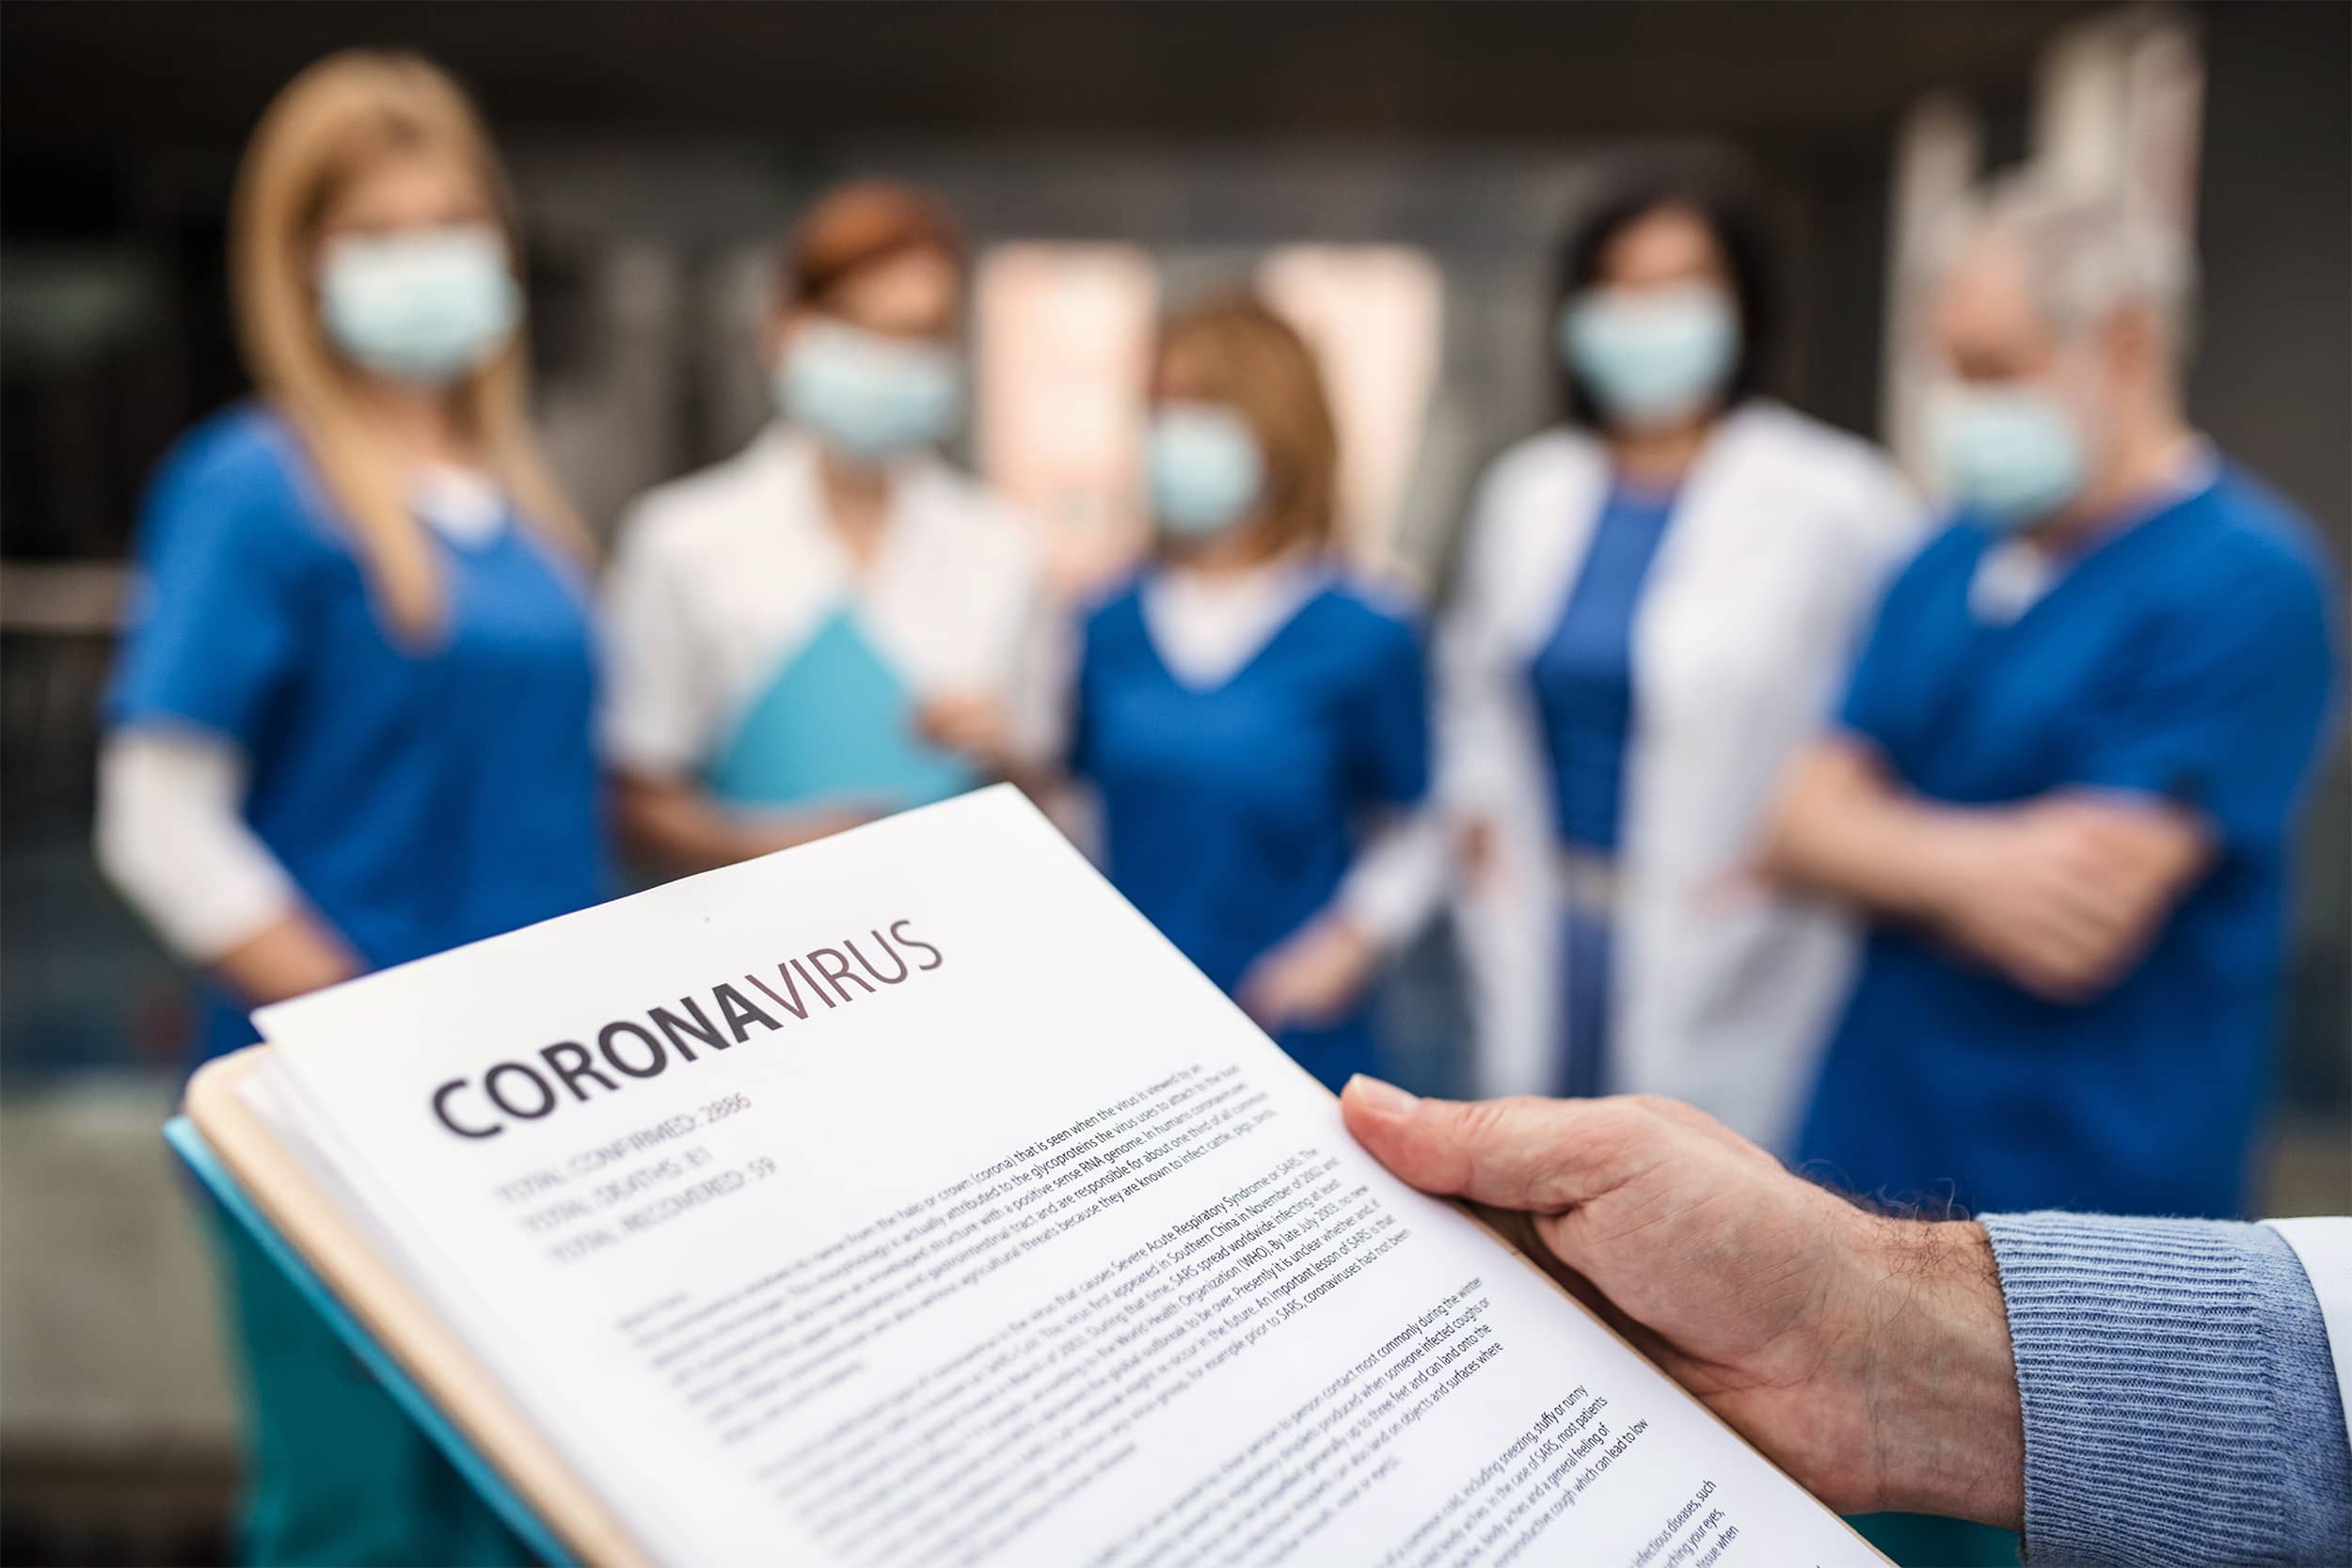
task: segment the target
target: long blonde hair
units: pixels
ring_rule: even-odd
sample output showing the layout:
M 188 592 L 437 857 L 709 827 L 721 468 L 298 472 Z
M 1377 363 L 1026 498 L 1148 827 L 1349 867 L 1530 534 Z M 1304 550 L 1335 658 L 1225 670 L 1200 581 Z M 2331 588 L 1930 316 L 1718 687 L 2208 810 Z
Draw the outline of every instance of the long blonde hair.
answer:
M 262 395 L 289 420 L 345 520 L 385 620 L 404 641 L 421 643 L 439 629 L 445 604 L 436 551 L 410 506 L 400 466 L 358 405 L 354 372 L 330 347 L 320 322 L 312 274 L 320 224 L 339 191 L 390 154 L 443 151 L 475 172 L 516 258 L 520 250 L 512 196 L 482 122 L 460 88 L 437 67 L 410 54 L 351 49 L 315 62 L 281 89 L 265 113 L 244 156 L 233 203 L 230 258 L 239 336 L 249 371 Z M 449 390 L 453 417 L 530 527 L 584 562 L 594 553 L 589 536 L 553 478 L 528 426 L 528 358 L 521 335 Z
M 1332 540 L 1337 497 L 1338 438 L 1336 422 L 1312 350 L 1295 328 L 1252 293 L 1233 293 L 1210 298 L 1169 318 L 1160 329 L 1155 364 L 1181 354 L 1200 384 L 1196 395 L 1234 407 L 1251 428 L 1263 450 L 1268 483 L 1262 540 L 1269 555 L 1303 541 L 1321 547 Z

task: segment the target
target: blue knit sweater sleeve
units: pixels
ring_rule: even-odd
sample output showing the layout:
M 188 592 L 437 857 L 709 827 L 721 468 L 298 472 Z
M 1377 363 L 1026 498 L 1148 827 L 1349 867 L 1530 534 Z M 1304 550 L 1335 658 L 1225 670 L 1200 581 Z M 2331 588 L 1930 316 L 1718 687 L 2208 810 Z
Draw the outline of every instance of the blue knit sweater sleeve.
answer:
M 1986 1217 L 2007 1307 L 2022 1402 L 2026 1449 L 2026 1557 L 2035 1565 L 2335 1564 L 2352 1562 L 2352 1452 L 2319 1304 L 2294 1251 L 2275 1230 L 2249 1224 L 2041 1213 Z

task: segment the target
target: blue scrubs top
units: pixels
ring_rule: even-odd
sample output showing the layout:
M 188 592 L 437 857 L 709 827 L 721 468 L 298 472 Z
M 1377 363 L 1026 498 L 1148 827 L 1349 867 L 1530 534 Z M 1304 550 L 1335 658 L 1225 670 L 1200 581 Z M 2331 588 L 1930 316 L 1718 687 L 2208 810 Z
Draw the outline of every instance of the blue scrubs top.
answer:
M 249 759 L 246 819 L 315 910 L 373 968 L 400 963 L 586 906 L 608 895 L 607 850 L 593 722 L 597 679 L 584 575 L 513 522 L 476 546 L 437 539 L 447 601 L 445 631 L 432 645 L 413 650 L 394 642 L 371 598 L 367 578 L 291 431 L 271 412 L 246 406 L 199 426 L 167 459 L 150 493 L 135 548 L 141 578 L 103 712 L 106 724 L 192 728 L 227 737 Z M 256 1038 L 240 1003 L 214 988 L 200 1044 L 207 1058 Z
M 2138 791 L 2189 804 L 2207 819 L 2217 848 L 2214 867 L 2170 914 L 2147 957 L 2106 993 L 2074 1006 L 2045 1001 L 1907 929 L 1874 930 L 1849 1009 L 1832 1043 L 1799 1157 L 1857 1189 L 1958 1201 L 1978 1212 L 2040 1208 L 2223 1217 L 2245 1210 L 2249 1156 L 2267 1085 L 2273 997 L 2280 964 L 2288 834 L 2328 707 L 2334 665 L 2324 572 L 2302 520 L 2245 475 L 2226 467 L 2216 483 L 2096 546 L 2011 622 L 1985 624 L 1969 609 L 1970 583 L 1994 535 L 1963 524 L 1934 539 L 1893 585 L 1853 678 L 1842 722 L 1879 748 L 1895 778 L 1925 798 L 1966 805 L 2015 803 L 2072 785 Z
M 1185 685 L 1163 664 L 1147 630 L 1139 586 L 1125 590 L 1087 619 L 1077 692 L 1073 767 L 1096 785 L 1103 804 L 1109 879 L 1215 983 L 1231 994 L 1255 961 L 1330 906 L 1357 851 L 1356 827 L 1368 811 L 1415 804 L 1428 788 L 1429 751 L 1424 667 L 1415 626 L 1343 587 L 1319 591 L 1229 680 L 1206 690 Z M 1330 1028 L 1285 1030 L 1279 1043 L 1331 1087 L 1373 1065 L 1368 1005 Z
M 1586 849 L 1613 853 L 1618 842 L 1625 756 L 1633 718 L 1632 636 L 1637 607 L 1677 499 L 1675 491 L 1613 486 L 1599 514 L 1586 556 L 1550 636 L 1532 662 L 1529 672 L 1549 758 L 1558 831 L 1566 843 Z

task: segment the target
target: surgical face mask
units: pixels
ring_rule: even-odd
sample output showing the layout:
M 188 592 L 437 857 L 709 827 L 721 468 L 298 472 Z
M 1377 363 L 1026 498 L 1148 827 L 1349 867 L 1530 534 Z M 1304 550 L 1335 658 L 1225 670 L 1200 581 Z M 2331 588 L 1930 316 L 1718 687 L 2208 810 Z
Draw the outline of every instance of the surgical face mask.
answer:
M 1586 387 L 1608 419 L 1637 427 L 1675 424 L 1707 409 L 1729 380 L 1739 350 L 1739 321 L 1732 302 L 1722 289 L 1703 282 L 1644 290 L 1590 289 L 1575 296 L 1564 309 L 1558 324 L 1558 346 L 1565 367 Z
M 388 379 L 432 388 L 455 382 L 488 360 L 510 341 L 521 319 L 522 300 L 499 233 L 485 224 L 332 241 L 326 249 L 319 277 L 321 323 L 328 338 L 352 363 Z
M 956 354 L 935 342 L 897 340 L 826 318 L 807 322 L 794 336 L 776 369 L 774 391 L 786 418 L 808 429 L 837 454 L 860 463 L 877 463 L 941 442 L 954 433 L 961 414 L 962 390 Z
M 2031 382 L 1950 387 L 1935 416 L 1935 441 L 1947 476 L 1963 511 L 2004 531 L 2026 529 L 2052 515 L 2081 492 L 2088 477 L 2086 444 L 2079 421 L 2061 398 Z
M 1147 459 L 1149 494 L 1153 515 L 1163 535 L 1181 540 L 1202 540 L 1224 532 L 1257 510 L 1264 488 L 1264 458 L 1251 427 L 1234 409 L 1216 404 L 1170 402 L 1153 415 L 1149 431 Z

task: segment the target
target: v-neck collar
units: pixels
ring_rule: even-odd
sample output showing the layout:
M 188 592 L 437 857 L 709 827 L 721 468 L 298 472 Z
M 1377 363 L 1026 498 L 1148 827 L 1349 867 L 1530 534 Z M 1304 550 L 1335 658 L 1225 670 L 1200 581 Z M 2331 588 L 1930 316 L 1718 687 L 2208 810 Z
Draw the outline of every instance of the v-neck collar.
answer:
M 1997 535 L 1978 552 L 1965 587 L 1968 613 L 1982 634 L 2008 632 L 2026 623 L 2085 574 L 2106 570 L 2106 563 L 2133 550 L 2137 540 L 2168 530 L 2206 499 L 2224 479 L 2223 471 L 2217 461 L 2206 456 L 2181 484 L 2140 507 L 2124 509 L 2110 526 L 2100 531 L 2078 549 L 2036 562 L 2045 575 L 2024 606 L 2004 619 L 1979 613 L 1977 602 L 1980 580 L 1988 571 L 2003 571 L 2002 555 L 2026 547 L 2021 540 Z
M 797 533 L 799 545 L 815 554 L 847 597 L 862 601 L 873 596 L 880 584 L 904 568 L 914 514 L 921 503 L 914 492 L 925 477 L 919 460 L 899 465 L 891 471 L 883 518 L 870 560 L 862 566 L 843 542 L 829 515 L 814 440 L 780 424 L 766 433 L 772 508 L 778 526 Z
M 1156 669 L 1173 685 L 1189 695 L 1204 697 L 1225 693 L 1248 678 L 1296 628 L 1311 609 L 1332 591 L 1332 576 L 1327 568 L 1318 563 L 1302 563 L 1297 596 L 1288 614 L 1263 638 L 1253 651 L 1232 667 L 1221 679 L 1203 684 L 1191 681 L 1174 668 L 1152 629 L 1149 602 L 1152 583 L 1149 578 L 1137 583 L 1133 601 L 1140 637 Z

